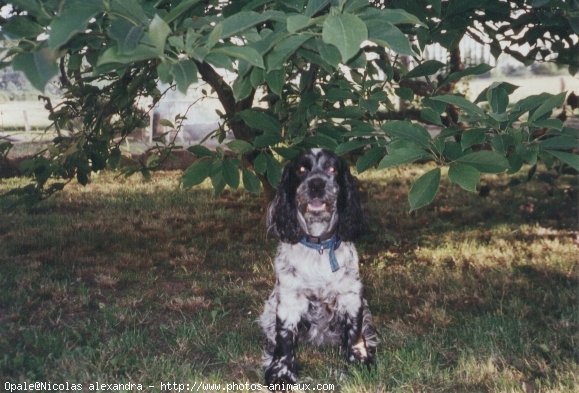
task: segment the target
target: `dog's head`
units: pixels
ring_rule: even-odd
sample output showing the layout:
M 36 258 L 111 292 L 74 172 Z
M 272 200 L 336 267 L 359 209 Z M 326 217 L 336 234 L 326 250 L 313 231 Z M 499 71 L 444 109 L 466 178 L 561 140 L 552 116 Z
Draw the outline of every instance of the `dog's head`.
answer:
M 321 149 L 310 149 L 285 166 L 276 196 L 269 207 L 267 217 L 268 230 L 276 234 L 282 242 L 297 243 L 305 235 L 324 238 L 337 234 L 341 240 L 350 241 L 359 236 L 365 229 L 365 221 L 360 203 L 357 181 L 351 174 L 345 161 L 329 151 Z

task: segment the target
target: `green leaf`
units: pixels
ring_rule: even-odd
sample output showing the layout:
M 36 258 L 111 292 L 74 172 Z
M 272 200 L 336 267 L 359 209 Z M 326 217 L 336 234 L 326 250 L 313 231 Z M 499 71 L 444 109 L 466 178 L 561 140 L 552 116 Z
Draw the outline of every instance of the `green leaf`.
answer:
M 144 26 L 140 25 L 135 25 L 124 19 L 120 19 L 113 20 L 107 32 L 110 37 L 117 41 L 117 45 L 119 49 L 119 53 L 128 54 L 134 50 L 135 50 L 144 34 L 145 30 Z
M 512 136 L 507 134 L 500 134 L 492 137 L 491 140 L 491 145 L 495 151 L 501 154 L 506 155 L 510 147 L 514 145 L 514 140 Z
M 539 148 L 537 145 L 531 145 L 519 144 L 515 146 L 515 152 L 518 157 L 522 160 L 530 165 L 534 165 L 537 163 Z
M 253 151 L 254 149 L 253 145 L 251 143 L 238 139 L 236 139 L 231 141 L 226 144 L 231 150 L 238 154 L 246 154 Z
M 371 19 L 366 22 L 366 24 L 368 31 L 368 39 L 373 42 L 381 46 L 387 47 L 402 55 L 415 56 L 416 54 L 412 49 L 408 40 L 408 37 L 397 27 L 390 23 L 375 19 Z
M 213 48 L 220 40 L 223 32 L 223 25 L 222 23 L 218 23 L 213 29 L 207 38 L 207 40 L 206 47 L 209 49 Z
M 488 95 L 490 90 L 497 89 L 501 89 L 505 91 L 509 95 L 513 93 L 519 87 L 506 82 L 493 82 L 490 86 L 484 89 L 479 95 L 474 102 L 475 103 L 484 102 L 482 101 L 488 100 Z
M 267 165 L 267 173 L 266 175 L 269 182 L 272 186 L 277 187 L 281 179 L 281 171 L 282 169 L 281 164 L 270 155 L 266 155 Z
M 160 81 L 164 83 L 170 83 L 172 82 L 174 77 L 171 73 L 172 64 L 163 62 L 162 62 L 158 64 L 157 69 L 157 74 L 159 78 Z
M 478 129 L 474 129 L 468 130 L 462 133 L 460 142 L 463 150 L 467 150 L 469 148 L 475 145 L 481 144 L 485 141 L 486 133 L 486 129 L 476 128 Z
M 157 15 L 155 15 L 149 24 L 148 29 L 148 36 L 153 46 L 156 50 L 158 55 L 163 55 L 165 45 L 167 38 L 171 32 L 171 28 L 169 26 L 162 18 Z
M 193 154 L 198 157 L 210 157 L 215 156 L 215 152 L 212 151 L 206 147 L 201 145 L 194 145 L 187 148 L 187 150 Z
M 369 6 L 369 2 L 366 0 L 346 0 L 344 7 L 344 10 L 350 12 L 354 12 L 367 7 Z
M 437 113 L 440 114 L 444 113 L 446 110 L 447 106 L 448 105 L 443 102 L 438 101 L 434 101 L 429 98 L 424 98 L 422 101 L 424 107 L 428 107 L 430 108 Z
M 338 145 L 338 142 L 333 138 L 329 136 L 319 132 L 314 135 L 310 135 L 303 139 L 302 146 L 306 147 L 322 147 L 333 151 Z
M 262 56 L 254 48 L 247 46 L 222 46 L 224 47 L 214 48 L 211 52 L 224 55 L 235 58 L 247 61 L 250 64 L 260 68 L 265 68 Z
M 476 192 L 476 187 L 480 179 L 480 172 L 472 166 L 458 163 L 450 163 L 448 174 L 450 180 L 454 183 L 458 185 L 465 190 L 471 192 Z
M 432 139 L 427 130 L 423 127 L 417 124 L 415 124 L 409 121 L 388 121 L 382 125 L 382 128 L 386 134 L 392 137 L 410 141 L 424 147 L 428 147 Z
M 48 48 L 42 48 L 36 51 L 20 53 L 15 56 L 12 62 L 13 70 L 22 71 L 33 86 L 40 91 L 44 91 L 46 85 L 58 72 L 58 67 L 56 63 L 56 53 Z
M 402 147 L 400 148 L 392 149 L 388 155 L 384 156 L 378 165 L 378 169 L 384 169 L 397 166 L 414 162 L 419 159 L 428 157 L 428 154 L 424 150 L 416 148 L 410 147 Z
M 150 46 L 138 45 L 137 48 L 128 54 L 119 53 L 119 47 L 111 47 L 105 50 L 99 57 L 97 63 L 97 67 L 112 63 L 127 64 L 158 57 L 159 55 L 158 51 Z M 98 74 L 98 69 L 94 71 Z
M 90 19 L 104 10 L 103 0 L 94 0 L 90 1 L 82 0 L 69 0 L 62 8 L 62 12 L 55 17 L 50 25 L 50 35 L 48 41 L 48 46 L 53 49 L 58 48 L 63 45 L 76 34 L 85 30 Z
M 509 171 L 506 173 L 512 174 L 518 172 L 522 167 L 524 163 L 523 159 L 517 154 L 515 153 L 516 154 L 511 154 L 508 158 L 509 163 L 510 167 Z
M 131 21 L 135 25 L 145 25 L 148 23 L 149 19 L 145 13 L 138 0 L 111 0 L 109 13 L 116 16 L 120 16 L 126 19 Z M 92 1 L 85 1 L 86 3 L 90 3 Z
M 554 108 L 562 106 L 565 100 L 566 92 L 561 93 L 550 97 L 539 106 L 529 117 L 529 122 L 531 123 L 539 119 L 549 112 Z
M 329 102 L 334 103 L 339 101 L 343 101 L 345 100 L 358 98 L 358 95 L 348 86 L 343 87 L 330 87 L 326 92 L 325 97 Z
M 275 70 L 268 72 L 265 76 L 265 80 L 272 92 L 281 97 L 285 80 L 285 72 L 282 70 Z
M 386 152 L 385 148 L 380 146 L 376 146 L 368 150 L 365 154 L 358 158 L 356 165 L 356 169 L 358 173 L 362 173 L 373 166 L 384 156 Z
M 251 82 L 249 77 L 238 76 L 232 84 L 232 88 L 235 100 L 239 101 L 247 97 L 251 94 L 252 90 Z
M 508 107 L 509 99 L 509 94 L 507 90 L 501 87 L 496 87 L 488 90 L 487 95 L 487 100 L 491 107 L 492 112 L 497 113 L 504 113 Z
M 316 43 L 318 51 L 323 60 L 330 65 L 335 68 L 340 64 L 341 59 L 341 55 L 339 50 L 335 46 L 328 44 L 324 43 L 323 40 L 317 40 Z
M 478 75 L 484 74 L 489 72 L 494 68 L 487 64 L 483 63 L 476 66 L 466 68 L 464 70 L 451 73 L 441 84 L 450 83 L 457 81 L 465 76 Z
M 281 69 L 288 58 L 307 41 L 313 38 L 311 34 L 302 33 L 302 34 L 293 35 L 285 38 L 275 45 L 273 49 L 266 57 L 267 67 L 268 71 Z
M 333 45 L 337 47 L 341 54 L 342 60 L 345 63 L 354 56 L 358 52 L 363 41 L 368 38 L 368 31 L 365 23 L 357 16 L 351 14 L 346 13 L 339 15 L 329 15 L 324 22 L 322 30 L 322 38 L 324 42 Z
M 543 139 L 539 141 L 541 148 L 549 150 L 550 149 L 556 149 L 554 150 L 563 149 L 574 149 L 578 147 L 578 139 L 572 136 L 568 135 L 557 135 L 559 136 L 554 136 Z
M 395 94 L 399 97 L 405 100 L 411 101 L 414 97 L 414 92 L 411 88 L 405 87 L 400 87 L 395 89 Z
M 420 114 L 421 119 L 422 119 L 430 123 L 435 124 L 440 126 L 444 126 L 441 120 L 440 116 L 436 111 L 431 108 L 427 107 L 425 107 L 421 109 Z
M 235 70 L 233 66 L 233 62 L 231 61 L 230 57 L 220 54 L 212 53 L 208 53 L 204 59 L 204 61 L 218 68 L 222 68 L 227 70 L 233 73 Z
M 553 96 L 545 92 L 540 94 L 528 96 L 520 100 L 514 104 L 511 110 L 513 113 L 514 119 L 518 119 L 521 115 L 527 112 L 532 112 L 540 106 L 550 98 Z
M 213 160 L 203 158 L 196 161 L 184 171 L 182 178 L 182 186 L 185 188 L 189 188 L 193 186 L 197 185 L 203 182 L 206 178 L 210 176 L 213 164 Z
M 0 32 L 0 38 L 2 34 L 9 39 L 16 39 L 25 38 L 36 39 L 36 37 L 44 31 L 44 27 L 36 22 L 28 15 L 21 15 L 19 16 L 11 16 L 8 20 L 3 22 L 2 29 Z
M 547 153 L 555 157 L 561 161 L 562 162 L 570 166 L 576 170 L 579 171 L 579 155 L 566 152 L 559 151 L 553 150 L 546 150 Z
M 510 168 L 509 162 L 504 156 L 492 151 L 479 151 L 467 154 L 458 158 L 456 161 L 460 163 L 470 165 L 481 172 L 488 173 L 500 173 L 504 172 Z
M 274 134 L 280 134 L 281 130 L 281 123 L 274 117 L 268 113 L 262 110 L 252 109 L 247 109 L 239 112 L 239 116 L 243 119 L 244 122 L 252 128 L 260 130 Z
M 443 96 L 437 96 L 429 98 L 432 100 L 444 102 L 448 104 L 454 105 L 459 107 L 466 111 L 468 114 L 473 115 L 484 116 L 485 112 L 479 107 L 471 102 L 460 96 L 452 95 L 445 95 Z
M 245 189 L 252 193 L 257 194 L 260 192 L 260 187 L 261 183 L 259 179 L 253 172 L 246 169 L 242 169 L 242 179 Z
M 250 82 L 253 88 L 256 88 L 263 84 L 265 79 L 264 74 L 264 70 L 260 68 L 256 67 L 252 67 L 252 69 L 250 75 Z
M 171 66 L 170 72 L 173 76 L 177 85 L 177 88 L 181 93 L 186 94 L 189 86 L 194 83 L 198 81 L 197 74 L 197 66 L 192 60 L 184 59 L 176 63 Z
M 390 8 L 380 9 L 372 7 L 363 11 L 361 15 L 362 19 L 367 20 L 371 20 L 373 19 L 378 20 L 396 25 L 401 24 L 420 25 L 424 26 L 424 24 L 419 18 L 403 9 L 398 9 Z
M 163 17 L 166 23 L 170 23 L 182 15 L 186 14 L 189 10 L 191 8 L 195 5 L 201 1 L 199 0 L 183 0 L 168 13 Z
M 436 168 L 423 175 L 415 181 L 410 190 L 408 197 L 409 204 L 412 211 L 416 210 L 429 204 L 434 200 L 439 187 L 441 172 L 440 168 Z
M 320 11 L 330 3 L 330 0 L 309 0 L 304 13 L 308 17 L 312 17 Z
M 350 140 L 339 145 L 335 150 L 335 154 L 340 155 L 342 155 L 346 153 L 360 148 L 365 146 L 369 144 L 369 141 L 367 140 L 353 139 L 355 140 Z
M 304 15 L 298 14 L 296 15 L 292 15 L 287 18 L 287 29 L 289 33 L 293 34 L 302 29 L 308 26 L 312 23 L 312 20 L 308 17 Z
M 563 128 L 560 132 L 561 132 L 561 135 L 566 135 L 571 136 L 575 138 L 579 139 L 579 130 L 578 128 L 564 127 Z
M 255 138 L 253 142 L 255 147 L 258 148 L 271 147 L 281 142 L 282 141 L 281 134 L 277 133 L 273 133 L 265 132 L 263 134 L 259 135 Z
M 255 172 L 261 174 L 265 174 L 267 170 L 267 158 L 268 154 L 263 152 L 260 152 L 256 158 L 253 163 Z
M 404 77 L 407 78 L 413 78 L 426 76 L 433 75 L 445 66 L 445 64 L 439 61 L 435 60 L 428 60 L 420 64 L 407 73 Z
M 226 185 L 226 183 L 223 177 L 223 174 L 221 164 L 218 168 L 214 168 L 214 173 L 211 177 L 211 183 L 214 190 L 213 195 L 216 197 L 222 194 L 224 189 Z
M 164 118 L 159 120 L 159 124 L 162 126 L 172 128 L 176 128 L 174 124 L 169 120 Z
M 222 173 L 223 179 L 227 185 L 236 190 L 239 186 L 240 179 L 238 166 L 233 160 L 229 159 L 224 159 L 222 167 Z
M 533 123 L 534 126 L 542 128 L 553 129 L 561 131 L 564 127 L 564 123 L 560 120 L 555 118 L 547 118 L 549 119 L 544 119 L 538 120 Z
M 444 142 L 443 154 L 447 160 L 448 161 L 452 161 L 457 159 L 463 155 L 463 151 L 460 144 L 454 141 L 448 140 Z
M 221 39 L 225 39 L 250 28 L 257 24 L 264 22 L 273 16 L 269 13 L 258 13 L 254 11 L 241 11 L 228 17 L 215 26 L 208 39 L 210 42 L 215 43 Z
M 302 150 L 296 147 L 277 147 L 272 149 L 284 160 L 292 160 L 298 157 L 300 154 Z
M 456 127 L 446 127 L 448 128 L 443 128 L 440 133 L 436 136 L 436 139 L 446 140 L 448 138 L 452 138 L 456 139 L 458 135 L 459 135 L 464 131 L 460 128 Z
M 388 8 L 381 10 L 381 19 L 385 21 L 396 25 L 397 24 L 425 25 L 424 23 L 414 15 L 409 13 L 402 9 L 393 9 Z
M 441 6 L 442 1 L 440 0 L 430 0 L 430 4 L 431 4 L 433 9 L 435 12 L 436 16 L 441 16 L 442 4 Z

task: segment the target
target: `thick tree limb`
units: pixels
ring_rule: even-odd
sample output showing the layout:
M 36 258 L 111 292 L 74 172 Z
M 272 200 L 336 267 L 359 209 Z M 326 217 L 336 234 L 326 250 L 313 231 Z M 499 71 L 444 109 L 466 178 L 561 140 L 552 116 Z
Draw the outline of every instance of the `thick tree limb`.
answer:
M 236 115 L 241 111 L 252 107 L 255 90 L 254 88 L 250 95 L 244 99 L 236 103 L 232 88 L 224 81 L 222 76 L 218 74 L 212 66 L 205 62 L 196 62 L 196 64 L 202 79 L 210 85 L 215 91 L 226 113 L 232 131 L 235 138 L 246 141 L 251 141 L 255 135 L 253 131 L 240 119 Z

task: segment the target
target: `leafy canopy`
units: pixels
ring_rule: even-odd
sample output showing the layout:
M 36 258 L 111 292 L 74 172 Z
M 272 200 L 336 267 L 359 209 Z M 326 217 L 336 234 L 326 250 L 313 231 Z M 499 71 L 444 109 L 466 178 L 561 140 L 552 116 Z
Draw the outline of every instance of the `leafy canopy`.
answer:
M 517 87 L 507 83 L 493 83 L 473 102 L 452 92 L 454 84 L 463 77 L 487 73 L 492 68 L 485 64 L 463 67 L 457 45 L 465 35 L 489 44 L 494 57 L 505 52 L 528 64 L 540 58 L 568 66 L 573 74 L 578 68 L 577 34 L 579 27 L 575 3 L 553 0 L 529 1 L 454 0 L 380 1 L 354 0 L 264 0 L 242 1 L 204 0 L 11 0 L 9 14 L 2 19 L 2 64 L 22 71 L 39 91 L 56 75 L 66 100 L 51 109 L 51 118 L 59 135 L 48 149 L 27 162 L 21 167 L 35 180 L 26 191 L 39 195 L 59 189 L 73 179 L 87 184 L 91 172 L 120 165 L 122 140 L 137 128 L 146 126 L 149 114 L 134 105 L 138 97 L 151 97 L 155 104 L 162 96 L 158 81 L 169 83 L 182 92 L 201 79 L 212 87 L 223 106 L 222 127 L 213 135 L 222 143 L 228 133 L 234 138 L 215 151 L 198 144 L 188 150 L 198 158 L 183 174 L 183 186 L 190 187 L 210 178 L 216 192 L 241 186 L 254 193 L 279 183 L 281 161 L 293 158 L 302 148 L 322 146 L 355 159 L 358 172 L 374 167 L 383 169 L 420 160 L 434 161 L 438 166 L 417 179 L 408 195 L 411 210 L 430 204 L 438 189 L 442 166 L 448 166 L 450 181 L 474 193 L 482 173 L 516 172 L 525 164 L 561 162 L 579 170 L 579 160 L 572 150 L 577 146 L 578 130 L 566 128 L 561 120 L 552 117 L 554 109 L 564 104 L 565 95 L 539 94 L 512 103 L 509 97 Z M 148 174 L 174 146 L 156 142 L 149 157 L 127 171 Z M 451 53 L 449 64 L 421 58 L 426 48 L 437 42 Z M 395 98 L 415 102 L 418 107 L 403 113 L 396 111 Z M 223 77 L 222 69 L 235 73 L 235 80 L 229 84 Z M 437 125 L 442 131 L 434 137 L 424 125 Z M 531 48 L 526 55 L 515 49 L 525 44 Z

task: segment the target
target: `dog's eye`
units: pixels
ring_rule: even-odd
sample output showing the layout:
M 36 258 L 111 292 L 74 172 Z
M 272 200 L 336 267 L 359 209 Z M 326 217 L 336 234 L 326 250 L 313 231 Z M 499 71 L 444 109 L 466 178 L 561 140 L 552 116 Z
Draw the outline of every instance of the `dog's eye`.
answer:
M 308 171 L 308 170 L 305 166 L 300 166 L 298 170 L 298 173 L 304 175 L 302 174 L 306 174 Z
M 326 172 L 333 175 L 334 174 L 338 171 L 337 170 L 334 166 L 329 166 L 326 170 Z

